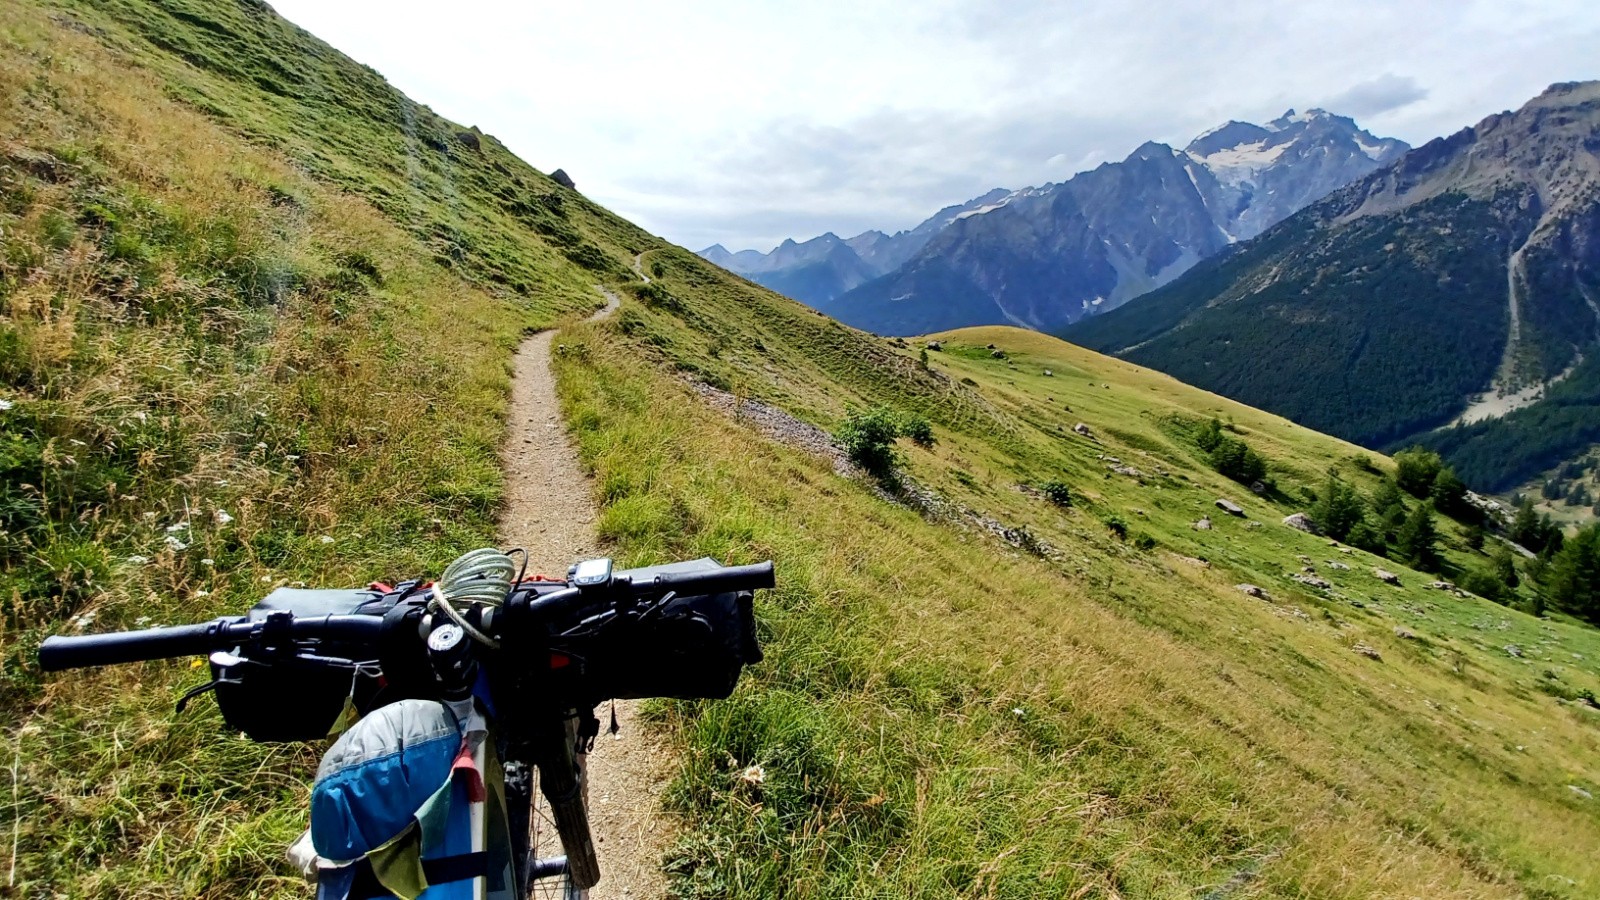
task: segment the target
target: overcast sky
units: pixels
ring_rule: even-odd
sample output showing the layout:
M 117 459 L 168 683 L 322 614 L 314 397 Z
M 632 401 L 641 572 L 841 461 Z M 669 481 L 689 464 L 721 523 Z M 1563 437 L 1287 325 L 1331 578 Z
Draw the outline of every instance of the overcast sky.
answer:
M 282 14 L 379 72 L 412 97 L 459 123 L 480 126 L 544 172 L 564 167 L 585 194 L 655 233 L 695 250 L 713 243 L 766 250 L 784 238 L 910 228 L 939 208 L 997 188 L 1053 182 L 1126 154 L 1148 138 L 1178 145 L 1227 118 L 1263 122 L 1293 108 L 1321 107 L 1354 117 L 1372 132 L 1419 144 L 1526 101 L 1552 82 L 1600 78 L 1600 3 L 1595 0 L 1229 0 L 987 0 L 787 0 L 513 2 L 509 0 L 271 0 Z

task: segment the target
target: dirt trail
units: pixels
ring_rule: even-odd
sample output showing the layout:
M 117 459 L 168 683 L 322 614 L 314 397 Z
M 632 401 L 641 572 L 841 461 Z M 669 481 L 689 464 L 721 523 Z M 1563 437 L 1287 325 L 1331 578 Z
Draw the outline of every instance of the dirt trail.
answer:
M 516 355 L 507 441 L 502 453 L 507 479 L 507 505 L 499 525 L 504 546 L 524 546 L 530 551 L 530 570 L 561 577 L 572 562 L 600 554 L 591 488 L 561 421 L 549 360 L 555 332 L 545 331 L 526 340 Z M 671 834 L 658 802 L 667 778 L 665 749 L 636 721 L 635 703 L 618 701 L 615 708 L 620 731 L 615 739 L 608 734 L 610 707 L 598 709 L 603 730 L 588 761 L 590 812 L 603 878 L 590 895 L 593 900 L 655 900 L 666 896 L 666 883 L 659 862 Z M 602 290 L 608 301 L 590 320 L 608 317 L 620 304 L 615 294 Z

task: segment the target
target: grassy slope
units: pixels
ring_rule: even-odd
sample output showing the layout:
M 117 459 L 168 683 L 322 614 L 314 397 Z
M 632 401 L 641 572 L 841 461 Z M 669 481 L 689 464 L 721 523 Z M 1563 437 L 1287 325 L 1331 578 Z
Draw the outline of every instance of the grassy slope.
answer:
M 1383 458 L 1151 372 L 1028 332 L 996 327 L 951 333 L 929 384 L 908 354 L 886 360 L 884 343 L 850 333 L 671 249 L 648 254 L 672 300 L 626 307 L 618 323 L 576 331 L 561 365 L 563 395 L 607 505 L 601 527 L 634 559 L 689 553 L 779 560 L 784 586 L 762 610 L 772 654 L 733 702 L 662 708 L 682 734 L 685 760 L 671 797 L 695 825 L 675 859 L 681 890 L 692 896 L 1091 896 L 1180 896 L 1231 883 L 1239 895 L 1396 896 L 1583 896 L 1596 886 L 1594 812 L 1567 785 L 1594 785 L 1596 714 L 1537 690 L 1547 669 L 1570 689 L 1598 684 L 1596 632 L 1425 589 L 1427 577 L 1357 552 L 1348 556 L 1277 523 L 1294 505 L 1268 505 L 1209 471 L 1165 419 L 1215 413 L 1235 423 L 1289 494 L 1320 483 L 1330 465 L 1367 491 L 1377 483 L 1353 458 Z M 935 450 L 907 449 L 912 475 L 942 493 L 1060 548 L 1057 562 L 1009 551 L 988 536 L 925 519 L 831 473 L 826 463 L 778 446 L 705 410 L 676 378 L 634 364 L 633 343 L 668 365 L 782 404 L 806 419 L 832 422 L 849 402 L 886 402 L 931 413 L 941 424 Z M 1016 487 L 1053 476 L 1073 483 L 1080 502 L 1064 513 Z M 1159 542 L 1143 554 L 1109 536 L 1100 519 L 1114 513 Z M 1317 596 L 1288 579 L 1309 555 L 1340 596 Z M 1169 478 L 1107 477 L 1102 452 Z M 1262 528 L 1216 513 L 1216 496 L 1240 499 Z M 1244 580 L 1268 587 L 1279 602 L 1250 600 L 1232 586 Z M 1375 563 L 1403 572 L 1404 588 L 1385 587 L 1370 572 Z M 1061 432 L 1085 421 L 1105 440 L 1100 448 Z M 750 763 L 765 768 L 759 791 L 733 777 Z M 1478 566 L 1451 532 L 1452 564 Z M 1351 651 L 1358 641 L 1381 650 L 1381 663 Z M 1210 512 L 1217 529 L 1198 533 L 1189 524 Z M 989 342 L 1008 350 L 1009 362 L 990 358 Z
M 1285 489 L 1318 483 L 1330 463 L 1369 488 L 1372 478 L 1344 461 L 1357 449 L 1115 361 L 1007 328 L 960 333 L 927 373 L 909 356 L 715 269 L 556 189 L 487 139 L 476 154 L 449 143 L 454 128 L 253 6 L 171 2 L 73 7 L 74 28 L 30 6 L 0 9 L 0 145 L 6 152 L 5 389 L 37 477 L 69 492 L 5 550 L 6 733 L 21 790 L 0 777 L 0 806 L 18 816 L 18 891 L 75 895 L 304 895 L 278 859 L 302 822 L 311 749 L 263 748 L 220 733 L 209 703 L 173 718 L 169 703 L 197 677 L 182 663 L 40 680 L 18 661 L 62 618 L 88 608 L 100 628 L 238 611 L 269 581 L 348 583 L 432 567 L 490 533 L 506 359 L 517 332 L 593 303 L 592 281 L 618 278 L 638 250 L 667 292 L 629 301 L 612 324 L 574 328 L 559 362 L 562 395 L 604 505 L 600 527 L 632 561 L 686 553 L 779 560 L 784 586 L 760 608 L 772 656 L 730 703 L 660 706 L 684 750 L 671 798 L 691 827 L 673 862 L 684 894 L 704 896 L 1183 896 L 1228 883 L 1232 895 L 1586 896 L 1596 888 L 1594 812 L 1566 786 L 1597 787 L 1593 714 L 1535 689 L 1548 668 L 1568 690 L 1598 686 L 1596 633 L 1425 590 L 1414 573 L 1401 590 L 1377 585 L 1360 564 L 1276 523 L 1281 514 L 1206 471 L 1160 416 L 1222 411 L 1269 457 Z M 1061 548 L 1058 561 L 1012 552 L 984 534 L 920 517 L 708 410 L 681 381 L 684 374 L 767 400 L 827 426 L 851 403 L 883 402 L 931 416 L 942 440 L 932 451 L 909 450 L 911 472 L 930 487 Z M 1351 572 L 1322 571 L 1362 607 L 1295 591 L 1296 553 L 1351 562 Z M 74 439 L 97 451 L 126 446 L 120 470 L 83 487 Z M 1187 528 L 1223 492 L 1241 499 L 1264 527 L 1217 516 L 1213 533 Z M 1051 476 L 1072 481 L 1080 500 L 1064 513 L 1015 488 Z M 1109 536 L 1099 520 L 1115 512 L 1161 545 L 1143 554 Z M 1099 452 L 1175 476 L 1142 486 L 1104 471 Z M 188 551 L 165 549 L 166 526 L 188 518 Z M 1103 449 L 1060 434 L 1076 420 L 1096 428 Z M 1233 583 L 1264 584 L 1281 602 L 1245 599 Z M 766 767 L 759 790 L 730 776 L 751 763 Z M 1011 350 L 1015 371 L 980 348 L 992 341 Z M 1382 649 L 1382 663 L 1349 651 L 1357 640 Z M 1514 641 L 1536 661 L 1513 660 L 1499 648 Z
M 84 614 L 98 630 L 238 613 L 274 584 L 350 584 L 438 569 L 463 549 L 493 540 L 509 354 L 523 332 L 599 304 L 595 280 L 623 274 L 641 232 L 553 184 L 485 136 L 476 152 L 452 138 L 456 130 L 363 69 L 254 5 L 171 2 L 0 6 L 0 357 L 0 567 L 0 698 L 9 772 L 0 782 L 5 832 L 17 842 L 4 876 L 17 895 L 304 896 L 304 887 L 284 870 L 282 849 L 305 824 L 304 792 L 317 755 L 311 748 L 261 747 L 225 733 L 209 700 L 174 718 L 172 702 L 201 678 L 185 662 L 41 679 L 30 662 L 39 638 Z M 266 68 L 322 89 L 266 90 Z

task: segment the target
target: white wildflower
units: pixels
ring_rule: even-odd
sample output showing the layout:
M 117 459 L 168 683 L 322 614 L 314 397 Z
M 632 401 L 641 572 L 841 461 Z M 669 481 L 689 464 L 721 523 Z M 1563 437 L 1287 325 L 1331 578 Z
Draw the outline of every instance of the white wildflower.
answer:
M 2 399 L 0 399 L 0 411 L 6 411 L 11 409 L 16 405 L 13 401 Z
M 763 767 L 759 765 L 751 765 L 743 770 L 738 776 L 739 780 L 751 786 L 759 786 L 764 783 L 765 775 Z
M 270 575 L 263 575 L 260 580 L 263 583 L 270 583 L 274 578 Z
M 259 442 L 255 445 L 255 449 L 258 450 L 264 451 L 268 449 L 268 445 L 264 442 Z
M 222 509 L 218 509 L 214 511 L 213 518 L 216 525 L 224 526 L 234 521 L 234 517 Z
M 325 545 L 334 543 L 334 537 L 327 535 L 322 535 L 319 539 L 320 543 Z
M 204 558 L 200 561 L 202 565 L 210 567 L 214 565 L 214 560 L 210 558 Z
M 205 597 L 210 595 L 210 592 L 204 589 L 195 591 L 194 596 L 197 597 Z
M 70 621 L 78 631 L 82 631 L 92 624 L 96 616 L 95 612 L 91 611 L 80 614 Z
M 167 535 L 164 540 L 166 545 L 175 551 L 181 551 L 187 549 L 188 545 L 173 535 Z
M 173 534 L 185 530 L 189 528 L 189 523 L 185 520 L 166 527 L 166 533 Z
M 137 555 L 126 557 L 126 562 L 127 562 L 133 565 L 143 565 L 149 562 L 148 557 Z
M 1013 715 L 1019 718 L 1023 717 L 1025 715 L 1025 711 L 1022 707 L 1017 707 L 1012 709 Z

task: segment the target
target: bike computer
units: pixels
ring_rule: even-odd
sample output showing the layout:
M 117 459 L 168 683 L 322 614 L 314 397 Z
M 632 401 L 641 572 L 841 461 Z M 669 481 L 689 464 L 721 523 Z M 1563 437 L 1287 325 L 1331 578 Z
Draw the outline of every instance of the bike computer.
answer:
M 609 558 L 600 558 L 581 561 L 573 567 L 569 577 L 571 585 L 580 589 L 584 589 L 609 585 L 612 581 L 613 561 Z

